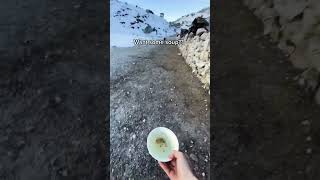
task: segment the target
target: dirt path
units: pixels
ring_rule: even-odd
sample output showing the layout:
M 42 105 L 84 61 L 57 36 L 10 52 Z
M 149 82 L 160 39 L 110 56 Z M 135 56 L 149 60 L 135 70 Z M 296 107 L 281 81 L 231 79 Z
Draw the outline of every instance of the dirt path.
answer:
M 159 126 L 163 126 L 167 127 L 175 132 L 180 142 L 180 149 L 185 152 L 190 158 L 194 170 L 200 179 L 207 179 L 209 171 L 209 111 L 206 105 L 209 104 L 209 95 L 202 89 L 199 81 L 196 77 L 192 75 L 191 70 L 186 64 L 181 56 L 178 56 L 178 49 L 174 46 L 160 46 L 152 48 L 150 47 L 139 48 L 135 47 L 131 48 L 112 48 L 111 53 L 111 73 L 111 116 L 110 120 L 111 166 L 111 174 L 114 179 L 126 178 L 139 179 L 165 179 L 165 175 L 160 168 L 156 161 L 148 153 L 146 145 L 146 139 L 149 132 L 154 128 Z
M 311 180 L 320 179 L 320 107 L 314 104 L 312 100 L 304 95 L 296 86 L 293 77 L 299 73 L 292 68 L 286 57 L 277 49 L 276 45 L 270 42 L 268 37 L 262 36 L 262 24 L 246 8 L 242 6 L 240 1 L 229 1 L 216 1 L 215 24 L 216 32 L 214 36 L 216 43 L 214 47 L 214 77 L 213 77 L 215 113 L 212 136 L 214 138 L 212 159 L 213 176 L 215 180 L 228 180 L 232 179 L 243 180 L 301 180 L 306 179 Z
M 97 0 L 88 1 L 80 0 L 67 1 L 61 0 L 51 0 L 45 1 L 39 0 L 21 1 L 1 1 L 0 51 L 0 180 L 81 179 L 105 179 L 106 175 L 107 156 L 106 151 L 106 132 L 105 123 L 107 111 L 107 89 L 108 81 L 106 72 L 107 62 L 105 57 L 106 51 L 103 41 L 104 2 Z

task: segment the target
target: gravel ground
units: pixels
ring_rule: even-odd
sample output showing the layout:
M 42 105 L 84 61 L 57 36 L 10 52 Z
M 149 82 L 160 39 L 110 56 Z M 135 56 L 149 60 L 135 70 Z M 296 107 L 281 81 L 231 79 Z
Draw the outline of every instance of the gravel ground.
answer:
M 0 141 L 0 179 L 7 180 L 82 179 L 105 179 L 107 174 L 106 133 L 105 121 L 108 109 L 107 102 L 107 62 L 105 57 L 106 51 L 103 42 L 104 2 L 99 0 L 93 0 L 89 2 L 81 0 L 66 1 L 62 0 L 34 0 L 26 1 L 18 0 L 1 2 L 0 9 L 1 24 L 0 29 Z
M 212 145 L 211 163 L 214 180 L 282 180 L 286 179 L 295 180 L 313 180 L 320 179 L 320 107 L 314 103 L 312 98 L 308 96 L 298 88 L 293 78 L 301 72 L 292 67 L 287 58 L 268 37 L 262 35 L 263 31 L 262 23 L 246 8 L 242 6 L 240 1 L 216 1 L 214 21 L 215 25 L 214 44 L 213 82 L 214 114 L 211 135 L 214 139 Z
M 113 179 L 165 179 L 166 175 L 160 168 L 157 162 L 147 153 L 146 141 L 148 133 L 154 128 L 160 126 L 167 127 L 175 132 L 180 142 L 180 148 L 188 157 L 195 173 L 200 179 L 208 179 L 209 171 L 209 108 L 207 107 L 209 103 L 209 95 L 201 86 L 199 80 L 192 74 L 191 69 L 178 54 L 178 48 L 174 46 L 162 46 L 146 47 L 119 48 L 111 48 L 111 76 L 110 133 L 111 155 L 111 175 Z

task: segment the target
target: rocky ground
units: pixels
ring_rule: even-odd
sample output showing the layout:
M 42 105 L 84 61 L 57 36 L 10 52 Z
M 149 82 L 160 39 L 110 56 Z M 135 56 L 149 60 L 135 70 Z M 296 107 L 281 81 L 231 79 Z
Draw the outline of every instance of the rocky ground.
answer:
M 192 74 L 191 69 L 185 62 L 183 58 L 177 54 L 180 52 L 176 46 L 161 46 L 151 47 L 143 46 L 145 47 L 119 48 L 111 48 L 111 80 L 110 115 L 111 175 L 112 179 L 166 179 L 166 175 L 160 168 L 157 162 L 148 153 L 146 145 L 147 137 L 148 133 L 154 128 L 160 126 L 167 127 L 177 134 L 180 145 L 180 150 L 185 152 L 191 163 L 193 170 L 200 179 L 208 179 L 209 173 L 209 110 L 208 106 L 209 102 L 209 95 L 201 86 L 200 81 Z
M 263 35 L 263 24 L 239 1 L 217 1 L 215 8 L 215 33 L 213 37 L 215 44 L 213 48 L 214 53 L 213 72 L 213 107 L 214 113 L 211 136 L 213 138 L 211 160 L 213 180 L 228 180 L 232 179 L 243 180 L 311 180 L 320 179 L 320 107 L 313 102 L 313 97 L 309 97 L 297 87 L 294 77 L 301 72 L 293 68 L 288 59 L 277 47 L 276 43 L 270 42 L 270 38 Z
M 196 36 L 191 35 L 186 35 L 182 38 L 183 42 L 180 46 L 179 44 L 179 49 L 187 64 L 191 67 L 192 71 L 199 79 L 204 85 L 202 86 L 206 89 L 209 89 L 210 85 L 210 32 L 205 32 L 204 28 L 200 28 L 197 32 L 201 32 L 200 30 L 203 30 L 202 33 L 196 34 Z
M 107 62 L 105 57 L 106 49 L 103 44 L 104 2 L 99 0 L 95 0 L 88 2 L 81 0 L 66 1 L 60 0 L 54 0 L 44 1 L 40 0 L 24 1 L 1 1 L 0 16 L 1 20 L 0 31 L 0 155 L 0 179 L 8 180 L 67 179 L 105 179 L 107 174 L 106 133 L 105 121 L 108 108 L 107 103 Z

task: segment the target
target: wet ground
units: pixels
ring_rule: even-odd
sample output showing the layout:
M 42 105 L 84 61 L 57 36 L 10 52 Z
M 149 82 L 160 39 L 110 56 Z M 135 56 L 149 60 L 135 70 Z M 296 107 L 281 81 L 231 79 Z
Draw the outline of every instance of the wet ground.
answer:
M 218 180 L 290 180 L 311 180 L 320 179 L 320 109 L 311 98 L 298 88 L 293 78 L 302 71 L 294 69 L 285 56 L 268 37 L 262 35 L 263 31 L 262 23 L 238 1 L 216 1 L 214 20 L 215 32 L 213 38 L 216 43 L 213 47 L 214 61 L 212 65 L 213 75 L 212 86 L 213 84 L 214 114 L 211 135 L 213 139 L 212 148 L 211 162 L 213 179 Z
M 0 11 L 1 24 L 0 29 L 0 136 L 0 179 L 8 180 L 79 179 L 105 179 L 107 174 L 106 133 L 106 117 L 108 110 L 107 102 L 108 92 L 106 49 L 103 44 L 104 26 L 104 1 L 94 0 L 89 2 L 81 0 L 66 1 L 62 0 L 52 0 L 44 1 L 40 0 L 24 1 L 18 0 L 1 2 Z
M 200 81 L 192 74 L 191 69 L 185 62 L 183 58 L 178 55 L 178 48 L 174 46 L 162 46 L 146 47 L 118 48 L 111 48 L 111 80 L 110 115 L 111 175 L 113 179 L 166 179 L 166 175 L 159 166 L 157 162 L 149 154 L 146 146 L 147 136 L 152 129 L 159 126 L 163 126 L 169 128 L 177 135 L 180 145 L 180 150 L 186 154 L 190 161 L 193 169 L 199 179 L 208 179 L 209 173 L 209 110 L 208 106 L 209 102 L 209 95 L 201 86 Z

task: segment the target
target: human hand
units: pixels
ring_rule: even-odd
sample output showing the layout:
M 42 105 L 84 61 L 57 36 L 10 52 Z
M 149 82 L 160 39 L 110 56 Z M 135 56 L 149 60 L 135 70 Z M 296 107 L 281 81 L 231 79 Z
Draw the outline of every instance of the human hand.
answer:
M 178 151 L 173 151 L 173 153 L 168 157 L 172 160 L 169 162 L 165 162 L 167 163 L 161 162 L 159 162 L 160 167 L 163 169 L 170 179 L 171 180 L 196 180 L 198 179 L 194 176 L 190 167 L 187 160 L 182 152 Z

